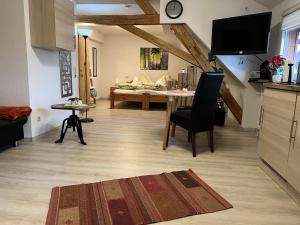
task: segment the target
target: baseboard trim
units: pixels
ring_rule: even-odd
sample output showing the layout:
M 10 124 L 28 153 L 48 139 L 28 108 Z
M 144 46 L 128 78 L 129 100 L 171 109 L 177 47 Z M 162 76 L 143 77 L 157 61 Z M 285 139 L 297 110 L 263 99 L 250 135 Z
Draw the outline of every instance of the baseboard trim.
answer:
M 293 199 L 296 204 L 300 207 L 300 193 L 295 190 L 286 180 L 282 177 L 271 167 L 264 161 L 263 160 L 259 160 L 259 165 L 262 170 L 276 183 L 278 184 L 280 188 L 281 188 Z
M 20 141 L 24 142 L 32 142 L 34 138 L 32 137 L 26 137 Z

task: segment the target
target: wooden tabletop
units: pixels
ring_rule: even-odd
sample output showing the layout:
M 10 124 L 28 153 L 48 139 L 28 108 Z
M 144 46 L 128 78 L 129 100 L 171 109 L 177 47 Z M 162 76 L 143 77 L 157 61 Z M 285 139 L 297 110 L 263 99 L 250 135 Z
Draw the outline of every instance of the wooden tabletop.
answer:
M 300 85 L 292 84 L 285 84 L 269 83 L 265 83 L 264 86 L 266 88 L 277 89 L 282 90 L 293 91 L 300 92 Z
M 52 110 L 53 109 L 68 110 L 85 110 L 91 108 L 95 108 L 95 105 L 88 105 L 84 104 L 80 105 L 74 105 L 58 104 L 54 104 L 56 105 L 51 105 Z
M 134 90 L 120 89 L 116 89 L 115 88 L 114 93 L 121 94 L 141 94 L 145 93 L 157 95 L 174 96 L 176 96 L 181 97 L 179 96 L 185 97 L 194 96 L 195 92 L 196 91 L 192 91 L 176 90 L 172 90 L 162 91 L 147 89 L 138 89 Z

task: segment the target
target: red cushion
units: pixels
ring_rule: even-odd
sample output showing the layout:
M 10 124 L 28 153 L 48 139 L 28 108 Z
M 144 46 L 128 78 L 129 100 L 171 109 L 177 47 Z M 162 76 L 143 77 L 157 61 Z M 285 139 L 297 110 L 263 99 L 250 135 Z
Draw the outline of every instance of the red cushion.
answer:
M 14 120 L 20 117 L 24 116 L 28 117 L 32 111 L 33 110 L 29 107 L 11 107 L 1 106 L 0 109 L 0 118 L 6 119 L 9 120 Z

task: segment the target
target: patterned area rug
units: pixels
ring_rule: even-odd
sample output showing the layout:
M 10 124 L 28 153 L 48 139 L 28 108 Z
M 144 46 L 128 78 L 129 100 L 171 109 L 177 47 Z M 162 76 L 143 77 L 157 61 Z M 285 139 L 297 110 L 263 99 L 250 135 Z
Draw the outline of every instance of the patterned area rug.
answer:
M 78 185 L 53 188 L 49 208 L 46 225 L 141 225 L 171 220 L 194 215 L 214 212 L 231 208 L 233 206 L 223 198 L 198 177 L 192 170 L 168 173 L 164 173 L 159 175 L 152 175 L 121 179 L 89 184 L 82 184 Z

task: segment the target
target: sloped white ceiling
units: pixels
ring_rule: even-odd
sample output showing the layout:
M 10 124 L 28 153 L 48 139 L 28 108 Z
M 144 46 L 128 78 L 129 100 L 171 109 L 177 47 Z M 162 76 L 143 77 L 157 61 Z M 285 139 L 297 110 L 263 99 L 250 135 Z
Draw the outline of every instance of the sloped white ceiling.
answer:
M 270 9 L 274 8 L 275 7 L 284 1 L 285 0 L 255 0 L 255 1 L 264 6 Z

